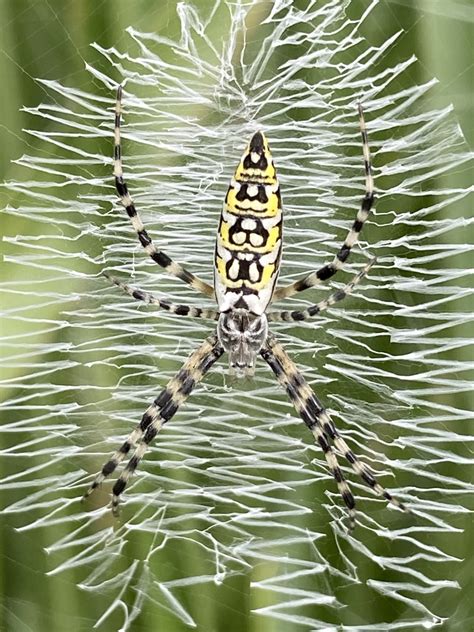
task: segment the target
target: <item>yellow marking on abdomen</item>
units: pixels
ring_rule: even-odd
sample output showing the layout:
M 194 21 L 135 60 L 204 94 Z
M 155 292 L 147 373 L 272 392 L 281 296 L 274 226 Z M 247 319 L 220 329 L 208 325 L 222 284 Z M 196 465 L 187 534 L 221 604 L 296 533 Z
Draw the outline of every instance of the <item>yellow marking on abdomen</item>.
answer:
M 246 287 L 248 287 L 257 291 L 261 290 L 268 284 L 272 277 L 275 269 L 275 264 L 267 264 L 263 269 L 261 282 L 257 283 L 245 282 Z
M 229 274 L 227 273 L 225 261 L 220 257 L 216 257 L 216 264 L 218 273 L 224 285 L 229 288 L 236 289 L 244 287 L 254 290 L 257 292 L 265 288 L 272 278 L 275 271 L 276 265 L 274 264 L 268 264 L 263 267 L 261 280 L 257 282 L 253 282 L 247 278 L 243 278 L 232 280 L 229 276 L 233 272 L 232 268 L 235 266 L 236 270 L 239 263 L 235 259 L 229 268 Z M 258 262 L 254 262 L 249 266 L 249 272 L 250 276 L 255 276 L 255 272 Z M 252 266 L 256 267 L 251 271 Z
M 264 171 L 252 168 L 245 169 L 241 161 L 236 171 L 234 176 L 236 180 L 241 180 L 245 182 L 255 182 L 267 184 L 272 184 L 276 183 L 276 171 L 273 165 L 270 162 Z
M 225 211 L 237 215 L 249 215 L 254 214 L 259 217 L 271 217 L 277 215 L 280 209 L 278 205 L 279 203 L 277 195 L 273 193 L 269 196 L 268 201 L 264 203 L 254 199 L 237 200 L 236 197 L 237 192 L 234 188 L 230 188 L 228 192 L 226 200 Z
M 231 304 L 230 299 L 224 299 L 227 290 L 249 289 L 266 304 L 269 300 L 278 271 L 280 261 L 282 224 L 281 201 L 276 173 L 268 144 L 263 133 L 257 131 L 252 138 L 236 170 L 227 193 L 221 216 L 215 257 L 217 298 L 226 306 Z
M 260 246 L 252 245 L 252 236 L 264 239 L 259 233 L 249 233 L 244 243 L 238 244 L 230 241 L 229 230 L 230 227 L 224 222 L 222 222 L 220 227 L 219 238 L 223 247 L 234 252 L 247 252 L 257 254 L 267 254 L 273 250 L 281 239 L 280 234 L 280 225 L 275 226 L 269 230 L 267 242 Z M 246 235 L 246 233 L 239 232 L 237 235 Z

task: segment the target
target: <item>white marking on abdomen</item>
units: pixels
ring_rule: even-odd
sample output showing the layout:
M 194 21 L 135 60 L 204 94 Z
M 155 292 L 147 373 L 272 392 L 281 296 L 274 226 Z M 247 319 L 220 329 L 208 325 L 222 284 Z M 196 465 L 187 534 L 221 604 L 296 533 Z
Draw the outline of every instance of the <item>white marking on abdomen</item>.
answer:
M 237 232 L 239 233 L 235 233 L 232 237 L 232 241 L 237 244 L 243 244 L 246 240 L 246 234 L 243 232 Z
M 249 267 L 249 278 L 251 282 L 256 282 L 258 281 L 260 277 L 258 267 L 256 263 L 254 261 Z
M 250 236 L 250 244 L 256 247 L 261 246 L 263 242 L 264 241 L 262 236 L 256 233 L 251 233 Z
M 234 259 L 234 260 L 229 268 L 228 272 L 229 278 L 235 280 L 238 278 L 240 266 L 238 261 L 236 260 L 238 259 Z
M 222 243 L 220 239 L 218 239 L 217 242 L 217 255 L 226 262 L 230 260 L 232 258 L 232 254 Z
M 238 218 L 236 215 L 227 211 L 227 207 L 225 204 L 222 213 L 222 220 L 231 227 L 235 224 Z
M 238 259 L 246 261 L 252 261 L 254 258 L 254 254 L 252 253 L 238 252 L 237 255 Z
M 264 267 L 275 262 L 278 256 L 280 249 L 278 248 L 274 248 L 273 250 L 266 254 L 261 256 L 260 259 L 260 264 Z
M 253 231 L 256 229 L 257 225 L 256 221 L 253 219 L 245 218 L 241 223 L 242 229 L 246 231 Z
M 275 226 L 280 223 L 281 219 L 281 213 L 276 213 L 278 214 L 273 217 L 269 217 L 263 218 L 260 220 L 263 227 L 268 231 Z

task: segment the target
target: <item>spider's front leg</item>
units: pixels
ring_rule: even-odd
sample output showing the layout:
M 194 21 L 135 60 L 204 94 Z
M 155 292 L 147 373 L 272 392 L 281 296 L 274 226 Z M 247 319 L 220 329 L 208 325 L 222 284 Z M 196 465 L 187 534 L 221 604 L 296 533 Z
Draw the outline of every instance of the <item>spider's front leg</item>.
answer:
M 115 186 L 121 202 L 124 207 L 142 246 L 152 260 L 172 275 L 180 279 L 189 285 L 194 289 L 207 296 L 214 297 L 214 291 L 213 287 L 191 273 L 182 266 L 174 261 L 165 253 L 156 247 L 144 226 L 139 215 L 124 179 L 122 160 L 121 140 L 120 125 L 121 127 L 122 95 L 122 86 L 119 86 L 117 90 L 115 117 L 114 140 L 114 166 Z
M 365 194 L 355 220 L 352 225 L 348 233 L 342 246 L 331 263 L 325 265 L 318 270 L 295 282 L 287 286 L 276 288 L 272 298 L 272 302 L 281 299 L 289 297 L 296 293 L 319 285 L 335 275 L 348 258 L 352 249 L 357 242 L 364 225 L 368 218 L 375 199 L 374 185 L 369 147 L 367 134 L 362 106 L 358 104 L 360 130 L 362 139 L 365 175 Z
M 405 506 L 380 485 L 367 465 L 360 461 L 337 431 L 328 414 L 291 359 L 274 337 L 270 334 L 264 347 L 261 351 L 261 355 L 269 365 L 280 383 L 286 391 L 297 411 L 323 450 L 328 466 L 336 481 L 341 494 L 349 512 L 350 528 L 355 525 L 355 500 L 338 464 L 337 457 L 329 442 L 331 440 L 338 451 L 342 453 L 353 469 L 375 493 L 383 497 L 403 511 L 409 511 Z
M 197 350 L 192 353 L 176 376 L 171 379 L 165 388 L 149 407 L 144 414 L 141 421 L 118 450 L 113 453 L 110 458 L 104 465 L 84 495 L 83 499 L 87 498 L 104 480 L 114 472 L 117 467 L 133 449 L 131 458 L 113 487 L 112 506 L 112 511 L 117 514 L 120 496 L 144 455 L 148 446 L 162 428 L 173 416 L 197 384 L 224 352 L 215 334 L 208 338 Z

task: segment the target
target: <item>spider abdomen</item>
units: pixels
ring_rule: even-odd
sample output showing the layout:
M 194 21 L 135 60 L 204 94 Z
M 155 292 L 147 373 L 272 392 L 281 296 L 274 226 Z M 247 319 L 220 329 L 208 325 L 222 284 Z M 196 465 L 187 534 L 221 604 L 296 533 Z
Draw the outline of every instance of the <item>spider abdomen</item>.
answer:
M 220 311 L 226 311 L 233 308 L 246 309 L 256 314 L 263 314 L 271 298 L 278 275 L 281 255 L 282 233 L 282 214 L 280 190 L 270 150 L 264 134 L 258 131 L 251 139 L 231 181 L 226 197 L 219 224 L 215 260 L 215 289 Z

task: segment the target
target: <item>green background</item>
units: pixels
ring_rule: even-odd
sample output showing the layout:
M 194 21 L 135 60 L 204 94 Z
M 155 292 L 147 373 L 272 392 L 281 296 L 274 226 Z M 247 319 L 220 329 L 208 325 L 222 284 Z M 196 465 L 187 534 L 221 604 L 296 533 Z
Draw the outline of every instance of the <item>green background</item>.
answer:
M 32 125 L 31 117 L 20 111 L 21 106 L 36 106 L 46 95 L 34 78 L 56 79 L 77 87 L 88 87 L 89 77 L 84 70 L 84 61 L 96 58 L 88 45 L 95 40 L 105 47 L 126 45 L 125 27 L 132 25 L 137 29 L 174 37 L 179 33 L 175 2 L 104 0 L 97 2 L 90 0 L 0 0 L 0 75 L 3 79 L 0 94 L 0 181 L 22 178 L 22 170 L 10 162 L 22 154 L 41 152 L 41 143 L 21 131 Z M 382 0 L 367 21 L 363 30 L 369 40 L 377 43 L 399 29 L 406 31 L 397 44 L 400 56 L 416 55 L 421 62 L 406 73 L 407 85 L 424 82 L 436 76 L 440 85 L 427 96 L 427 108 L 453 103 L 456 117 L 471 148 L 474 142 L 474 118 L 473 113 L 474 75 L 473 51 L 474 31 L 474 8 L 471 1 L 415 0 L 396 1 Z M 36 631 L 88 630 L 102 610 L 100 599 L 82 598 L 73 588 L 74 574 L 44 579 L 48 561 L 35 536 L 16 533 L 9 521 L 2 519 L 0 549 L 0 630 L 11 632 L 31 630 Z M 212 617 L 216 631 L 274 630 L 273 623 L 248 618 L 244 613 L 251 604 L 245 602 L 245 582 L 234 577 Z M 474 629 L 471 600 L 466 597 L 474 589 L 472 574 L 459 578 L 464 587 L 463 594 L 451 593 L 457 601 L 456 615 L 446 629 L 465 631 Z M 165 629 L 169 632 L 185 628 L 168 618 L 163 628 L 149 611 L 137 623 L 137 630 Z M 462 558 L 473 553 L 473 529 L 459 540 L 460 551 L 450 550 L 451 554 Z M 357 15 L 369 3 L 354 1 L 349 11 Z M 21 220 L 13 227 L 11 217 L 7 229 L 10 234 L 22 234 Z M 230 607 L 237 593 L 243 610 L 237 613 Z M 35 127 L 50 125 L 46 119 L 35 119 Z M 2 206 L 8 202 L 7 194 L 0 191 Z M 465 255 L 465 267 L 473 266 L 470 257 Z M 198 0 L 197 6 L 206 6 L 206 0 Z

